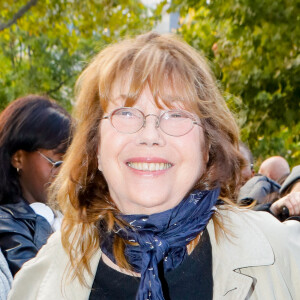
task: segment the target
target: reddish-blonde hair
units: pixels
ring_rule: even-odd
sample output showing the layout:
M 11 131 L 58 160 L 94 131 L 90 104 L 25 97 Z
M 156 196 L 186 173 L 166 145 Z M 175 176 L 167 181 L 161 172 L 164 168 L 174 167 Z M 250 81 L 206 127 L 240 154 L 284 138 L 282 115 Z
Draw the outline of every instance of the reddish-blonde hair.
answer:
M 99 233 L 97 227 L 100 221 L 105 223 L 106 227 L 111 230 L 116 222 L 115 215 L 117 208 L 110 198 L 106 181 L 97 167 L 97 149 L 101 139 L 98 128 L 102 117 L 111 98 L 112 91 L 117 80 L 122 92 L 126 91 L 126 106 L 134 105 L 145 86 L 149 86 L 158 107 L 163 103 L 169 107 L 179 103 L 186 109 L 195 113 L 200 117 L 204 132 L 209 159 L 207 166 L 207 171 L 193 188 L 210 189 L 220 185 L 222 198 L 226 201 L 234 195 L 236 186 L 240 176 L 240 170 L 243 160 L 238 150 L 238 129 L 235 121 L 217 87 L 216 82 L 204 58 L 186 43 L 171 35 L 162 35 L 151 32 L 146 34 L 111 45 L 100 52 L 81 74 L 76 84 L 77 100 L 75 111 L 75 117 L 77 121 L 77 129 L 72 143 L 68 151 L 62 168 L 52 188 L 53 194 L 53 199 L 57 199 L 64 214 L 64 220 L 62 228 L 62 243 L 70 258 L 72 274 L 77 277 L 84 284 L 83 272 L 85 268 L 90 271 L 89 260 L 99 246 Z M 123 254 L 124 244 L 122 240 L 116 239 L 114 247 L 114 253 L 118 263 L 122 267 L 129 268 Z

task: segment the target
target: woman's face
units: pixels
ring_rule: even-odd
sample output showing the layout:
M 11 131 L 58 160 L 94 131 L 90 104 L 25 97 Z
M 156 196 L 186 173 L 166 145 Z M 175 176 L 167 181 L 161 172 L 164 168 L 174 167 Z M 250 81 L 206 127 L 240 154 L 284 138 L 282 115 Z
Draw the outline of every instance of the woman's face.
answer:
M 167 210 L 177 205 L 190 190 L 205 171 L 208 155 L 205 150 L 203 128 L 196 125 L 185 135 L 178 137 L 170 136 L 155 127 L 156 118 L 151 116 L 146 118 L 146 126 L 132 134 L 120 133 L 113 127 L 108 119 L 102 120 L 100 126 L 100 144 L 98 148 L 98 167 L 106 179 L 111 197 L 122 213 L 127 214 L 151 214 Z M 146 87 L 134 107 L 142 111 L 145 115 L 152 114 L 159 116 L 161 111 L 155 104 L 150 88 Z M 113 110 L 124 105 L 124 100 L 116 92 L 114 96 L 115 101 L 110 103 L 107 110 L 107 114 Z M 150 165 L 155 166 L 155 170 L 151 171 L 147 170 Z M 156 171 L 156 166 L 162 168 Z
M 58 161 L 62 160 L 62 154 L 55 151 L 56 150 L 39 149 L 39 151 L 29 152 L 22 150 L 17 151 L 12 159 L 18 159 L 18 165 L 16 165 L 16 162 L 12 162 L 14 166 L 19 168 L 19 180 L 22 190 L 22 195 L 29 203 L 38 202 L 47 203 L 47 189 L 52 181 L 54 177 L 57 173 L 59 168 L 54 168 L 53 166 L 45 157 L 49 158 L 53 161 Z

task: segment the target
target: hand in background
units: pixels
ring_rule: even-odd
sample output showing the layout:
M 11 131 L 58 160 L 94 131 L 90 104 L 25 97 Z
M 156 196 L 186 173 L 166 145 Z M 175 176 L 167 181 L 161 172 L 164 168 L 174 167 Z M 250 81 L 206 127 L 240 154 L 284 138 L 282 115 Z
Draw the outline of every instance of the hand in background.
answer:
M 300 214 L 300 192 L 292 192 L 287 195 L 281 198 L 274 202 L 270 208 L 271 212 L 275 215 L 277 216 L 281 213 L 284 206 L 286 206 L 288 208 L 290 217 L 291 216 L 299 216 Z

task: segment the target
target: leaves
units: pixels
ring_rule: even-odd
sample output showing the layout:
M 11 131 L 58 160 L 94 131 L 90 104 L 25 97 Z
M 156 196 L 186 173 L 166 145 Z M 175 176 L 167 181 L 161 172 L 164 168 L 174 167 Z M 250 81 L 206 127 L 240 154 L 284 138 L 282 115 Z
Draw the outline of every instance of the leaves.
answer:
M 269 155 L 284 155 L 291 164 L 300 164 L 299 149 L 300 81 L 299 51 L 300 31 L 297 25 L 299 23 L 300 7 L 297 0 L 229 0 L 201 1 L 187 0 L 182 1 L 173 0 L 171 10 L 181 12 L 182 22 L 179 32 L 188 43 L 202 51 L 211 60 L 216 75 L 221 81 L 227 95 L 233 95 L 228 103 L 237 115 L 241 130 L 241 136 L 243 140 L 248 142 L 259 162 Z
M 48 0 L 46 1 L 39 1 L 33 6 L 14 24 L 0 32 L 0 58 L 1 62 L 0 77 L 0 110 L 4 108 L 9 102 L 20 96 L 30 93 L 46 94 L 61 102 L 64 106 L 70 109 L 73 101 L 73 88 L 77 77 L 88 60 L 105 45 L 121 38 L 126 35 L 134 35 L 151 29 L 155 17 L 149 17 L 150 12 L 140 1 L 130 0 L 89 0 L 85 1 L 75 0 Z M 7 23 L 29 0 L 16 1 L 12 6 L 10 0 L 2 0 L 0 4 L 0 24 Z
M 181 17 L 178 32 L 190 44 L 211 60 L 211 65 L 217 78 L 221 83 L 228 104 L 235 114 L 241 129 L 241 138 L 249 144 L 258 162 L 271 155 L 279 154 L 285 156 L 291 164 L 300 164 L 299 142 L 300 82 L 300 34 L 299 25 L 300 7 L 297 0 L 172 0 L 169 11 L 180 12 Z M 67 108 L 71 108 L 73 97 L 73 89 L 76 78 L 89 59 L 104 46 L 125 36 L 131 36 L 151 29 L 156 21 L 160 19 L 164 6 L 171 1 L 164 0 L 151 12 L 138 0 L 45 0 L 39 1 L 11 26 L 0 32 L 0 110 L 17 97 L 31 93 L 47 94 L 58 100 Z M 2 0 L 0 4 L 0 24 L 6 24 L 29 0 L 10 1 Z

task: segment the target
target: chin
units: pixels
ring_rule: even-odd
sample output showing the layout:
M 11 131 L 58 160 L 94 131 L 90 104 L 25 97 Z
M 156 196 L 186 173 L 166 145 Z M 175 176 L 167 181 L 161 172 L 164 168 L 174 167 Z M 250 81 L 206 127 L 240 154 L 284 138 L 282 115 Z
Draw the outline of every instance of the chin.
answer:
M 149 194 L 144 196 L 140 195 L 139 199 L 136 199 L 136 201 L 131 201 L 133 213 L 131 211 L 130 214 L 152 214 L 160 212 L 165 211 L 172 208 L 178 204 L 169 201 L 169 197 L 162 197 L 162 195 L 154 194 L 156 195 L 149 195 Z

